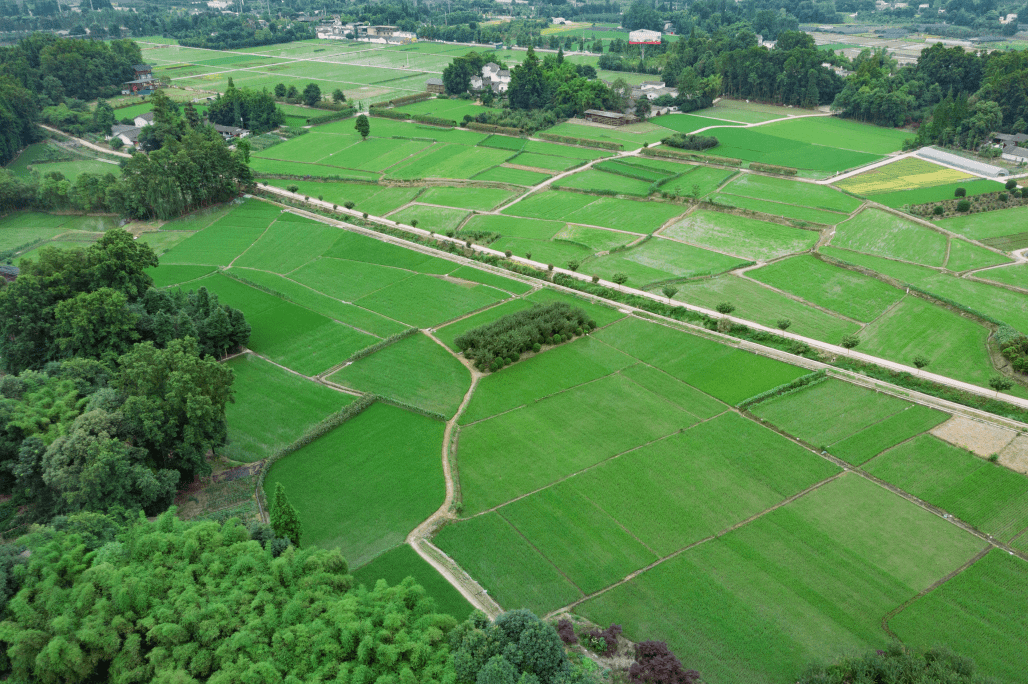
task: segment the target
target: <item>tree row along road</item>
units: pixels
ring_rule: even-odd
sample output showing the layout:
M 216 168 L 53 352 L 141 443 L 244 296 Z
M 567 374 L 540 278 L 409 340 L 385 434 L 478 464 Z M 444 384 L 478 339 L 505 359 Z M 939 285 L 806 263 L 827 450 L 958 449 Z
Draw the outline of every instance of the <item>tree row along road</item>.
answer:
M 890 371 L 905 372 L 941 385 L 987 398 L 997 398 L 1019 408 L 1028 409 L 1028 399 L 1006 395 L 998 395 L 992 390 L 875 356 L 768 326 L 745 319 L 735 317 L 693 304 L 676 300 L 676 304 L 688 310 L 717 319 L 723 319 L 757 330 L 802 343 L 833 356 L 849 358 L 853 360 L 875 365 Z M 397 222 L 390 219 L 368 214 L 367 221 L 406 232 L 419 237 L 445 241 L 464 246 L 465 240 L 445 236 Z M 303 195 L 269 185 L 260 187 L 262 191 L 327 211 L 333 211 L 333 203 L 315 199 L 305 200 Z M 471 249 L 481 254 L 502 258 L 546 272 L 548 268 L 547 264 L 516 256 L 506 257 L 506 253 L 473 243 Z M 661 303 L 667 303 L 662 295 L 613 283 L 601 279 L 595 284 Z M 554 267 L 552 271 L 586 283 L 592 279 L 564 268 Z M 334 212 L 356 218 L 363 218 L 363 212 L 336 207 Z M 801 366 L 808 360 L 801 357 L 781 352 L 785 360 Z M 635 308 L 604 299 L 608 304 L 622 308 Z M 526 196 L 550 183 L 544 182 L 523 195 Z M 311 212 L 312 217 L 325 221 L 325 217 Z M 726 340 L 737 345 L 739 340 L 726 336 Z M 503 273 L 510 276 L 510 272 L 500 269 Z M 633 153 L 625 153 L 618 156 L 627 156 Z M 544 281 L 548 287 L 554 284 Z M 652 312 L 644 312 L 648 316 L 652 316 Z

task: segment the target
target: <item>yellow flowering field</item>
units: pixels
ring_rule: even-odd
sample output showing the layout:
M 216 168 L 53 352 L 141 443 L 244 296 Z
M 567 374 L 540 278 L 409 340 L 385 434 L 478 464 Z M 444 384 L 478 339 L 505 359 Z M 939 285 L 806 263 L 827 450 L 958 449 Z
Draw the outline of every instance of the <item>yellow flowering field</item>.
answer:
M 930 187 L 956 182 L 964 179 L 973 178 L 970 174 L 938 165 L 925 160 L 913 158 L 906 158 L 890 164 L 840 181 L 835 185 L 854 194 L 865 196 L 911 189 Z

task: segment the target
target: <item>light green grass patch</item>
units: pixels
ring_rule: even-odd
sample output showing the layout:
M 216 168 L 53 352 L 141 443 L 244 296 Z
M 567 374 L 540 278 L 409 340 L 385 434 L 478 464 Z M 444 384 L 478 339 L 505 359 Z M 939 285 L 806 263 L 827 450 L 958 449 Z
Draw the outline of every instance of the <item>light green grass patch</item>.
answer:
M 323 385 L 295 375 L 251 354 L 246 354 L 227 361 L 234 374 L 235 402 L 227 405 L 228 444 L 219 450 L 220 454 L 236 461 L 253 462 L 267 457 L 296 440 L 310 427 L 354 401 L 355 397 L 331 389 Z
M 516 194 L 510 191 L 496 188 L 481 188 L 463 187 L 457 188 L 441 187 L 427 188 L 419 197 L 417 201 L 429 204 L 435 204 L 472 210 L 488 211 L 510 199 Z
M 323 182 L 284 180 L 268 180 L 270 184 L 282 188 L 286 188 L 291 185 L 297 185 L 301 194 L 312 197 L 324 197 L 324 201 L 343 206 L 349 201 L 353 201 L 355 210 L 375 215 L 384 215 L 414 200 L 422 190 L 420 188 L 388 187 L 363 183 L 348 183 L 344 181 L 327 181 Z
M 445 349 L 425 335 L 417 334 L 380 350 L 341 369 L 328 378 L 333 381 L 356 390 L 381 396 L 449 417 L 455 413 L 470 385 L 470 375 L 467 369 Z
M 680 204 L 664 202 L 634 200 L 609 197 L 602 197 L 580 208 L 568 212 L 563 218 L 569 222 L 623 230 L 646 234 L 654 232 L 673 218 L 684 213 L 688 208 Z M 566 198 L 569 193 L 559 193 Z
M 839 380 L 831 379 L 826 382 L 762 402 L 751 408 L 753 414 L 815 447 L 828 446 L 848 437 L 905 409 L 910 405 L 899 399 Z
M 444 429 L 444 423 L 383 404 L 375 404 L 332 432 L 275 463 L 268 472 L 264 487 L 271 501 L 277 483 L 282 482 L 290 502 L 297 511 L 302 525 L 301 545 L 340 549 L 352 566 L 360 566 L 384 551 L 404 541 L 408 532 L 435 511 L 444 498 L 444 485 L 439 451 Z
M 324 256 L 371 264 L 375 264 L 425 273 L 444 274 L 451 272 L 456 267 L 453 261 L 429 255 L 408 248 L 383 241 L 370 236 L 341 230 L 341 235 Z
M 329 257 L 322 257 L 310 262 L 290 273 L 289 278 L 332 297 L 351 302 L 414 275 L 409 271 L 372 264 Z
M 728 253 L 750 260 L 768 260 L 794 253 L 808 251 L 818 240 L 818 233 L 726 213 L 706 211 L 694 211 L 680 221 L 662 231 L 660 235 L 710 249 Z
M 957 238 L 950 238 L 949 255 L 945 265 L 948 270 L 955 272 L 959 272 L 1010 263 L 1011 259 L 1004 255 L 978 246 Z
M 889 628 L 907 643 L 925 648 L 943 644 L 964 657 L 972 658 L 982 674 L 997 677 L 999 681 L 1015 682 L 1024 678 L 1021 656 L 1024 650 L 1024 634 L 1028 633 L 1028 612 L 1023 610 L 1028 591 L 1028 564 L 996 548 L 969 568 L 914 602 L 889 621 Z
M 1028 232 L 1028 206 L 1024 206 L 1000 210 L 976 213 L 940 220 L 936 222 L 942 228 L 974 240 L 987 239 Z
M 612 152 L 594 148 L 580 147 L 545 141 L 528 140 L 523 152 L 555 156 L 559 156 L 587 161 L 606 158 L 612 156 Z
M 652 181 L 640 180 L 602 171 L 594 168 L 589 168 L 557 180 L 551 186 L 555 188 L 564 188 L 581 190 L 587 192 L 612 193 L 645 197 L 649 195 Z
M 535 186 L 547 180 L 551 175 L 547 174 L 518 169 L 496 166 L 473 176 L 473 180 L 501 182 L 524 186 Z
M 982 459 L 967 451 L 951 445 L 929 434 L 922 434 L 882 454 L 863 467 L 868 472 L 946 511 L 1003 541 L 1008 541 L 1028 526 L 1028 477 Z
M 445 232 L 449 230 L 454 230 L 470 215 L 466 210 L 461 209 L 413 204 L 389 215 L 389 218 L 398 222 L 412 225 L 410 221 L 417 221 L 417 227 L 434 232 Z
M 249 220 L 244 217 L 230 214 L 181 242 L 162 256 L 161 262 L 172 264 L 199 264 L 215 266 L 227 266 L 258 240 L 271 222 L 270 218 L 263 220 L 257 219 Z
M 578 225 L 570 224 L 554 236 L 554 240 L 573 242 L 587 247 L 594 252 L 609 251 L 637 240 L 640 236 L 636 234 L 609 230 Z
M 618 251 L 590 262 L 584 267 L 585 271 L 599 275 L 609 281 L 615 273 L 625 273 L 635 287 L 644 287 L 648 284 L 669 279 L 685 278 L 725 272 L 745 263 L 742 259 L 671 240 L 655 237 L 629 249 Z
M 622 623 L 628 638 L 639 640 L 659 635 L 685 664 L 702 672 L 705 679 L 726 684 L 770 684 L 796 680 L 811 660 L 830 660 L 887 644 L 881 629 L 882 616 L 966 561 L 982 546 L 978 540 L 940 518 L 855 475 L 844 475 L 803 497 L 713 541 L 704 543 L 575 609 L 597 624 Z
M 883 127 L 835 117 L 818 117 L 814 118 L 799 118 L 786 121 L 772 123 L 756 129 L 764 133 L 786 139 L 879 155 L 884 155 L 901 149 L 909 133 L 900 129 Z
M 388 177 L 407 180 L 419 178 L 440 178 L 469 179 L 486 170 L 506 161 L 514 154 L 510 151 L 485 148 L 471 148 L 461 145 L 444 144 L 435 146 L 388 170 Z
M 724 188 L 723 192 L 777 202 L 793 204 L 849 214 L 858 209 L 862 203 L 857 199 L 826 186 L 752 174 L 744 174 Z
M 396 586 L 410 576 L 418 585 L 424 588 L 428 596 L 435 601 L 436 611 L 453 616 L 459 621 L 463 621 L 474 608 L 442 575 L 407 544 L 401 544 L 384 553 L 352 572 L 356 584 L 365 586 L 370 590 L 374 588 L 378 580 L 384 579 L 389 586 Z
M 831 243 L 837 247 L 933 266 L 942 266 L 946 258 L 947 236 L 890 213 L 874 209 L 866 209 L 853 218 L 838 225 Z
M 948 419 L 948 415 L 940 411 L 919 405 L 912 405 L 879 422 L 875 423 L 828 447 L 830 453 L 854 465 L 860 465 L 883 451 L 916 435 L 931 429 Z
M 1028 265 L 1021 263 L 1005 267 L 991 269 L 975 273 L 976 277 L 1021 288 L 1028 289 Z
M 460 266 L 447 276 L 451 279 L 457 279 L 489 286 L 513 294 L 524 294 L 532 290 L 534 285 L 469 266 Z
M 589 336 L 553 348 L 489 375 L 481 380 L 466 410 L 460 420 L 461 424 L 468 425 L 525 405 L 548 396 L 611 374 L 632 364 L 636 360 Z
M 380 338 L 384 338 L 402 331 L 407 327 L 402 324 L 375 313 L 321 293 L 288 277 L 260 271 L 233 268 L 227 274 L 252 282 L 277 294 L 282 297 L 303 307 Z
M 564 171 L 583 163 L 583 160 L 575 159 L 566 157 L 536 154 L 532 153 L 521 153 L 509 161 L 510 164 L 546 170 L 555 172 Z
M 688 412 L 701 420 L 707 420 L 727 410 L 726 405 L 683 382 L 670 374 L 643 363 L 639 363 L 628 367 L 620 371 L 621 375 Z
M 526 608 L 544 615 L 551 607 L 566 605 L 583 596 L 567 579 L 507 522 L 495 512 L 486 514 L 445 526 L 432 541 L 480 582 L 495 599 L 508 610 Z
M 805 140 L 775 135 L 770 125 L 753 128 L 722 128 L 717 131 L 718 146 L 707 151 L 708 154 L 740 159 L 747 161 L 773 164 L 803 169 L 823 175 L 868 164 L 880 159 L 881 155 L 848 149 L 841 149 L 832 139 L 823 144 L 813 144 Z M 781 122 L 807 124 L 811 119 L 804 119 L 797 122 Z M 795 136 L 796 131 L 785 131 Z
M 986 387 L 989 380 L 995 373 L 986 345 L 990 331 L 972 320 L 919 298 L 907 296 L 898 304 L 866 327 L 860 334 L 860 350 L 911 366 L 913 358 L 922 354 L 931 360 L 930 371 Z
M 611 584 L 637 569 L 658 560 L 658 555 L 620 526 L 618 522 L 582 492 L 574 480 L 569 480 L 521 499 L 498 510 L 499 515 L 510 523 L 546 558 L 553 563 L 584 593 L 591 593 Z M 559 606 L 546 606 L 551 609 Z
M 971 197 L 983 194 L 1003 191 L 1003 184 L 994 181 L 983 179 L 969 179 L 962 181 L 922 188 L 871 195 L 870 199 L 881 204 L 894 208 L 901 208 L 907 205 L 914 205 L 955 199 L 955 192 L 957 188 L 965 188 L 966 196 Z
M 162 288 L 198 279 L 214 272 L 214 267 L 206 266 L 185 266 L 168 264 L 149 269 L 146 271 L 154 280 L 153 288 Z
M 160 257 L 176 245 L 194 233 L 187 231 L 176 231 L 158 230 L 139 234 L 137 240 L 141 243 L 149 245 L 154 252 Z
M 776 328 L 778 320 L 787 319 L 791 322 L 790 331 L 825 341 L 836 342 L 844 335 L 855 333 L 861 328 L 858 324 L 791 298 L 758 283 L 732 274 L 726 274 L 717 277 L 682 283 L 674 299 L 712 309 L 722 302 L 729 302 L 737 308 L 734 315 Z
M 435 327 L 445 322 L 507 298 L 509 294 L 487 286 L 417 274 L 376 291 L 355 301 L 358 305 L 418 328 Z
M 281 219 L 272 224 L 263 234 L 232 266 L 247 267 L 283 274 L 292 271 L 317 258 L 331 247 L 344 231 L 337 228 L 297 216 L 283 214 Z
M 317 181 L 282 180 L 268 177 L 281 175 L 324 178 L 326 182 L 347 182 L 339 179 L 343 178 L 353 181 L 366 181 L 372 183 L 378 182 L 382 174 L 378 172 L 347 169 L 328 165 L 272 159 L 267 159 L 256 157 L 251 157 L 250 169 L 260 181 L 284 188 L 290 185 L 307 182 L 312 183 Z M 326 188 L 320 192 L 328 199 L 331 189 Z
M 492 232 L 504 236 L 525 238 L 537 240 L 547 240 L 552 238 L 567 226 L 562 222 L 490 214 L 472 216 L 462 229 L 468 231 Z
M 897 289 L 873 279 L 845 269 L 828 264 L 812 256 L 802 255 L 787 259 L 747 272 L 749 277 L 823 307 L 859 321 L 871 322 L 904 295 Z
M 838 467 L 769 430 L 734 413 L 729 412 L 675 435 L 619 457 L 568 481 L 572 487 L 593 501 L 657 554 L 662 557 L 708 536 L 722 531 L 839 472 Z
M 458 448 L 462 496 L 466 512 L 480 512 L 556 481 L 618 454 L 690 426 L 697 422 L 696 418 L 635 383 L 615 374 L 536 401 L 526 406 L 462 428 Z M 611 419 L 619 407 L 630 406 L 638 419 L 628 423 Z
M 789 219 L 794 222 L 833 225 L 845 220 L 847 215 L 835 212 L 830 212 L 791 204 L 729 194 L 724 191 L 711 196 L 710 201 L 722 205 Z
M 444 326 L 435 332 L 434 336 L 445 344 L 453 351 L 459 353 L 458 349 L 455 344 L 455 339 L 466 331 L 489 323 L 503 317 L 532 307 L 534 303 L 522 298 L 518 298 L 503 303 Z
M 573 260 L 581 261 L 593 255 L 594 251 L 590 248 L 583 245 L 568 242 L 510 237 L 502 237 L 488 246 L 499 251 L 511 251 L 514 255 L 522 256 L 544 264 L 550 264 L 563 267 L 569 262 Z
M 518 216 L 543 219 L 562 219 L 575 211 L 597 201 L 596 197 L 581 193 L 564 193 L 551 190 L 537 192 L 502 210 L 503 215 Z

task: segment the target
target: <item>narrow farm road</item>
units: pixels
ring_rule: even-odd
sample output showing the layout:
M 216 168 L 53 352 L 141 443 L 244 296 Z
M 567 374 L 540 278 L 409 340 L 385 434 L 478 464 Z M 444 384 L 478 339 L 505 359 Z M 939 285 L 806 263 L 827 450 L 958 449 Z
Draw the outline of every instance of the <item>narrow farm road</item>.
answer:
M 42 124 L 36 124 L 46 130 L 68 137 L 81 145 L 110 155 L 126 158 L 131 158 L 131 154 L 121 152 L 99 146 L 83 139 L 72 136 L 65 132 L 55 128 Z
M 997 395 L 994 391 L 969 383 L 921 370 L 905 364 L 895 362 L 787 331 L 783 331 L 750 320 L 723 314 L 708 308 L 675 299 L 675 304 L 693 312 L 747 326 L 751 329 L 802 342 L 812 348 L 836 357 L 844 357 L 878 366 L 888 370 L 916 375 L 938 384 L 1028 409 L 1028 399 L 1007 395 Z M 318 214 L 303 213 L 325 223 L 331 223 L 390 242 L 453 260 L 454 255 L 404 241 L 353 225 L 345 225 Z M 416 236 L 465 245 L 463 240 L 436 234 L 388 219 L 369 215 L 366 221 L 401 230 Z M 272 186 L 264 186 L 261 190 L 300 203 L 306 203 L 328 212 L 332 210 L 332 203 L 311 199 L 305 201 L 303 195 Z M 661 294 L 633 288 L 600 279 L 596 284 L 657 302 L 666 303 Z M 743 347 L 762 355 L 777 356 L 777 350 L 752 343 L 746 343 L 725 335 L 724 342 Z M 545 272 L 550 268 L 548 264 L 512 255 L 508 260 Z M 589 276 L 554 266 L 551 272 L 584 282 L 592 280 Z M 471 249 L 480 254 L 503 258 L 507 258 L 504 252 L 472 243 Z M 513 278 L 512 272 L 474 262 L 475 267 Z M 581 292 L 546 281 L 543 286 L 583 296 Z M 787 362 L 803 366 L 807 360 L 802 357 L 782 353 Z M 676 325 L 688 327 L 709 335 L 710 331 L 674 319 L 664 318 Z M 620 308 L 653 318 L 655 314 L 620 303 Z M 361 212 L 337 207 L 334 212 L 360 218 Z M 608 305 L 614 304 L 608 300 L 595 298 Z
M 466 409 L 483 374 L 472 366 L 463 356 L 456 354 L 429 331 L 422 332 L 463 364 L 470 372 L 471 384 L 456 412 L 446 424 L 441 453 L 445 487 L 444 502 L 435 512 L 408 534 L 406 541 L 423 559 L 431 565 L 476 608 L 493 618 L 501 613 L 502 609 L 473 578 L 469 575 L 455 562 L 428 540 L 440 524 L 452 519 L 451 508 L 455 500 L 456 483 L 451 461 L 451 446 L 454 442 L 459 419 Z

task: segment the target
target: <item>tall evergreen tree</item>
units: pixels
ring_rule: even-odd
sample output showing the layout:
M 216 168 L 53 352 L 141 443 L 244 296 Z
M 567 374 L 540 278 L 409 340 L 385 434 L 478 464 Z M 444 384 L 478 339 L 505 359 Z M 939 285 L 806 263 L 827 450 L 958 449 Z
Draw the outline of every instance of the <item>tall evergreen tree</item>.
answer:
M 276 536 L 289 539 L 294 546 L 299 546 L 302 531 L 300 521 L 297 512 L 288 501 L 282 483 L 278 482 L 276 486 L 273 507 L 270 515 L 272 528 L 274 529 Z

